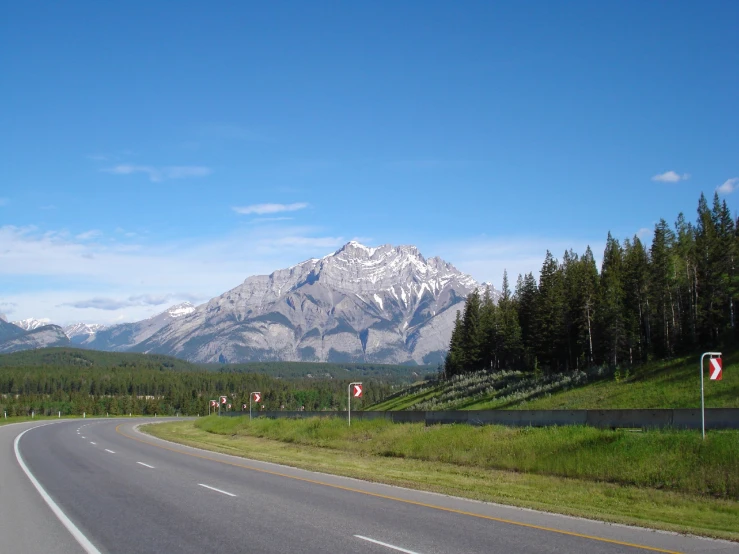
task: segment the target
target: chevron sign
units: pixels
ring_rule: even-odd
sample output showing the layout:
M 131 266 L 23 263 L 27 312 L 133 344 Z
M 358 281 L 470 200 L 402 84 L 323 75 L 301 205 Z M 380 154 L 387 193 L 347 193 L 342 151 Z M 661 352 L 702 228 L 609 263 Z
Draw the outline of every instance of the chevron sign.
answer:
M 722 380 L 722 358 L 712 358 L 708 361 L 710 361 L 710 379 L 713 380 L 718 380 L 718 381 Z
M 361 383 L 357 384 L 353 384 L 353 396 L 356 398 L 361 398 L 363 392 Z

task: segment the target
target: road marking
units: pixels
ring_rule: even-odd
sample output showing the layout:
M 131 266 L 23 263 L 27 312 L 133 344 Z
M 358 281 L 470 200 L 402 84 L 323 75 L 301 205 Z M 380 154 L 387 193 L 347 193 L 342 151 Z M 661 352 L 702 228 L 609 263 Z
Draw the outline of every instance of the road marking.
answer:
M 30 471 L 26 465 L 19 451 L 19 442 L 22 436 L 32 429 L 28 429 L 17 436 L 14 442 L 14 447 L 16 458 L 21 468 L 39 493 L 55 515 L 77 541 L 87 554 L 101 554 L 100 552 L 74 524 L 51 498 Z
M 151 469 L 155 469 L 154 466 L 152 466 L 148 464 L 141 462 L 135 462 L 138 464 L 146 467 Z
M 198 484 L 199 486 L 227 495 L 231 497 L 236 497 L 236 495 L 216 488 L 203 484 Z
M 90 444 L 95 445 L 96 445 L 96 443 L 91 441 L 90 440 Z
M 131 440 L 137 441 L 150 446 L 163 449 L 180 454 L 258 472 L 323 486 L 326 487 L 394 501 L 411 505 L 415 505 L 445 512 L 452 513 L 528 528 L 587 539 L 601 542 L 667 554 L 683 554 L 679 552 L 599 537 L 511 520 L 429 504 L 401 498 L 323 482 L 311 479 L 258 468 L 194 453 L 186 452 L 181 450 L 151 442 L 125 434 L 120 429 L 122 423 L 115 427 L 117 433 Z
M 105 449 L 105 451 L 111 453 L 111 454 L 115 454 L 115 452 L 111 450 L 107 449 Z
M 86 437 L 82 436 L 81 437 L 82 439 L 86 439 Z
M 406 549 L 399 547 L 370 538 L 358 535 L 354 535 L 354 537 L 376 544 L 383 546 L 390 549 L 408 554 L 420 554 L 416 552 Z

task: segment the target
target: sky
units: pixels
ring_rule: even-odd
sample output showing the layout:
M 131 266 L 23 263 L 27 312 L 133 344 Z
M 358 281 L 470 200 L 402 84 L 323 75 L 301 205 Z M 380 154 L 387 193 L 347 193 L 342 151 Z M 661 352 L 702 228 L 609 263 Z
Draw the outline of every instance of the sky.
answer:
M 736 216 L 739 205 L 739 3 L 732 0 L 704 2 L 633 1 L 525 2 L 460 1 L 252 2 L 77 1 L 57 3 L 31 1 L 6 3 L 0 23 L 0 313 L 9 319 L 48 318 L 56 323 L 136 321 L 184 300 L 199 304 L 236 286 L 247 278 L 331 253 L 352 239 L 369 246 L 415 244 L 426 257 L 440 256 L 478 280 L 500 285 L 502 274 L 537 273 L 548 249 L 558 258 L 570 247 L 581 254 L 589 244 L 599 258 L 609 231 L 620 240 L 637 235 L 648 242 L 660 217 L 672 223 L 681 211 L 694 221 L 699 195 L 719 193 Z

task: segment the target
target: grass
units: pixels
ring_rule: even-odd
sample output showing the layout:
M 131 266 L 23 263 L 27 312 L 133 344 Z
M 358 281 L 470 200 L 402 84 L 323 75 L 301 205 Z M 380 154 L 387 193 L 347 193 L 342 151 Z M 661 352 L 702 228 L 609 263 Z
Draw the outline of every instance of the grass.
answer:
M 611 521 L 722 538 L 739 541 L 739 432 L 712 432 L 704 444 L 697 433 L 685 431 L 659 431 L 635 433 L 578 427 L 544 428 L 475 427 L 460 425 L 426 427 L 419 424 L 394 424 L 383 421 L 358 421 L 349 428 L 341 419 L 278 420 L 210 417 L 192 421 L 146 426 L 146 431 L 163 438 L 208 449 L 309 469 L 465 497 Z
M 451 410 L 530 409 L 625 409 L 694 408 L 700 406 L 700 380 L 698 370 L 699 356 L 694 355 L 666 361 L 651 362 L 640 366 L 619 369 L 593 368 L 585 372 L 581 371 L 535 377 L 532 373 L 516 371 L 480 372 L 457 376 L 446 382 L 429 382 L 416 384 L 395 394 L 366 410 Z M 724 355 L 723 381 L 711 381 L 705 375 L 705 401 L 707 407 L 739 408 L 739 351 L 733 350 Z

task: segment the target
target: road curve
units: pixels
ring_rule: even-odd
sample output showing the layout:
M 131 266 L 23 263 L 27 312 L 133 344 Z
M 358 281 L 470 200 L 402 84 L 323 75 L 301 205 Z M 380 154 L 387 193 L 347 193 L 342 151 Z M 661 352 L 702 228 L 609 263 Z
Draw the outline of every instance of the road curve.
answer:
M 173 444 L 139 433 L 134 426 L 142 420 L 110 420 L 63 421 L 49 425 L 28 424 L 0 427 L 0 534 L 5 545 L 18 545 L 14 552 L 86 552 L 51 510 L 23 470 L 14 450 L 17 435 L 18 455 L 40 487 L 68 518 L 71 525 L 100 553 L 220 552 L 301 553 L 336 552 L 359 553 L 586 553 L 655 552 L 738 553 L 739 547 L 734 543 L 676 535 L 460 499 L 311 472 L 208 452 Z

